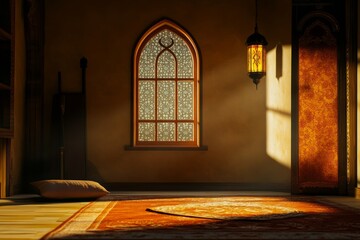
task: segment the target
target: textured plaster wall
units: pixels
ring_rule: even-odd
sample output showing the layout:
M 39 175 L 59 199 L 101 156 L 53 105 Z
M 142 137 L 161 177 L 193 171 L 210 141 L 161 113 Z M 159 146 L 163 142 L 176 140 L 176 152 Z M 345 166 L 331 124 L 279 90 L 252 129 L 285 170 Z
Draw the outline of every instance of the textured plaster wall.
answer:
M 357 43 L 358 46 L 357 57 L 358 62 L 357 63 L 357 110 L 357 116 L 360 116 L 360 16 L 359 16 L 358 17 L 358 22 L 357 27 L 358 25 L 357 34 L 358 32 L 357 38 L 358 42 Z M 360 146 L 360 137 L 359 139 L 360 133 L 360 117 L 358 117 L 357 120 L 357 186 L 359 189 L 360 185 L 360 150 L 359 152 Z M 358 0 L 358 16 L 360 11 L 360 3 Z
M 276 82 L 273 73 L 268 76 L 276 85 L 276 92 L 268 91 L 270 85 L 264 77 L 257 91 L 247 75 L 246 68 L 246 38 L 254 31 L 254 0 L 186 0 L 164 1 L 126 0 L 122 1 L 110 0 L 103 1 L 87 0 L 46 0 L 45 23 L 45 76 L 46 140 L 50 141 L 51 105 L 52 97 L 57 88 L 56 71 L 62 71 L 64 91 L 77 91 L 81 90 L 79 60 L 83 56 L 88 57 L 87 86 L 87 151 L 88 163 L 87 172 L 89 178 L 103 182 L 208 182 L 237 183 L 256 187 L 271 184 L 286 188 L 290 187 L 290 132 L 281 132 L 281 123 L 276 118 L 272 124 L 267 123 L 267 112 L 269 107 L 290 113 L 290 95 L 285 91 L 290 91 L 290 75 L 291 51 L 289 47 L 283 49 L 281 57 L 281 66 L 276 66 L 276 54 L 273 50 L 278 46 L 289 46 L 291 39 L 291 0 L 259 0 L 259 31 L 269 40 L 269 51 L 273 51 L 270 55 L 268 67 L 282 72 L 281 79 Z M 201 56 L 202 106 L 202 134 L 203 144 L 208 146 L 208 151 L 125 151 L 124 146 L 130 144 L 131 100 L 131 72 L 133 48 L 142 33 L 156 21 L 164 17 L 170 18 L 185 28 L 197 42 Z M 281 101 L 273 101 L 269 104 L 269 95 L 281 93 Z M 280 153 L 280 162 L 268 151 Z M 273 145 L 269 146 L 269 135 Z

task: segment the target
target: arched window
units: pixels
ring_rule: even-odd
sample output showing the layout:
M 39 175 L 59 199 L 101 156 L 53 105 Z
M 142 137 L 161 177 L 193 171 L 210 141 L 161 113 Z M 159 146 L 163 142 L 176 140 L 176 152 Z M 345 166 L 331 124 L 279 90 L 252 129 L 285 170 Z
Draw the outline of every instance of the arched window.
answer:
M 162 20 L 149 29 L 140 39 L 135 49 L 134 56 L 134 115 L 133 132 L 134 146 L 143 146 L 199 147 L 199 55 L 195 44 L 191 37 L 181 28 L 169 20 Z

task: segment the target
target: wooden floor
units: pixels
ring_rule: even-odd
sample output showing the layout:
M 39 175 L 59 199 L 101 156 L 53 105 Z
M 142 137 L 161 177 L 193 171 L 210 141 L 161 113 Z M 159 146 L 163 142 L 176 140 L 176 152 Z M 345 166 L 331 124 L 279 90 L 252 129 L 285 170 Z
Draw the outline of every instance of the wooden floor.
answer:
M 39 239 L 48 232 L 56 227 L 88 203 L 83 201 L 79 202 L 51 202 L 45 201 L 38 196 L 34 195 L 20 195 L 5 199 L 0 199 L 0 240 L 32 240 Z M 201 196 L 208 195 L 214 196 L 235 195 L 257 195 L 261 196 L 276 195 L 290 195 L 286 193 L 262 192 L 180 192 L 176 192 L 176 195 L 197 195 Z M 355 207 L 360 209 L 360 199 L 355 199 L 354 197 L 334 196 L 324 197 L 329 200 Z M 168 195 L 170 192 L 117 192 L 111 194 L 132 195 L 142 195 L 151 194 Z
M 42 236 L 56 227 L 89 202 L 45 202 L 40 198 L 32 196 L 17 196 L 16 198 L 10 199 L 0 199 L 0 240 L 30 240 L 40 239 Z

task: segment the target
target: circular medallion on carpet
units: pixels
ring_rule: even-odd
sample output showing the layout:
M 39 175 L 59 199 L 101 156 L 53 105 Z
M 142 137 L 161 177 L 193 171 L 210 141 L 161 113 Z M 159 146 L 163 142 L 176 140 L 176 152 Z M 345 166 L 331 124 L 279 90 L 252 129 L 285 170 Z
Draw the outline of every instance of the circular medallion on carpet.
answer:
M 268 220 L 304 216 L 304 213 L 292 207 L 277 206 L 270 202 L 246 202 L 220 201 L 218 202 L 190 203 L 185 204 L 162 206 L 148 208 L 147 211 L 164 214 L 187 217 L 200 218 L 219 220 Z

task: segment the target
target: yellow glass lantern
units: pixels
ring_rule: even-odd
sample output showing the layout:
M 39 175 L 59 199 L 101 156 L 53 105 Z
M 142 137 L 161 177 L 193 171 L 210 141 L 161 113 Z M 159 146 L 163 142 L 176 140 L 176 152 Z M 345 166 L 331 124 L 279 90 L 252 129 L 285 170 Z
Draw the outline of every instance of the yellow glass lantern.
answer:
M 253 79 L 253 81 L 256 85 L 256 89 L 261 78 L 266 74 L 266 46 L 268 43 L 264 36 L 258 33 L 257 22 L 257 0 L 256 3 L 256 9 L 255 28 L 255 32 L 247 38 L 246 45 L 247 43 L 247 63 L 248 67 L 247 68 L 249 77 Z
M 260 81 L 260 80 L 266 73 L 266 48 L 267 42 L 265 38 L 265 37 L 258 33 L 256 27 L 255 29 L 255 33 L 248 37 L 247 42 L 246 40 L 247 46 L 247 57 L 248 73 L 249 77 L 253 79 L 253 82 L 257 85 Z

